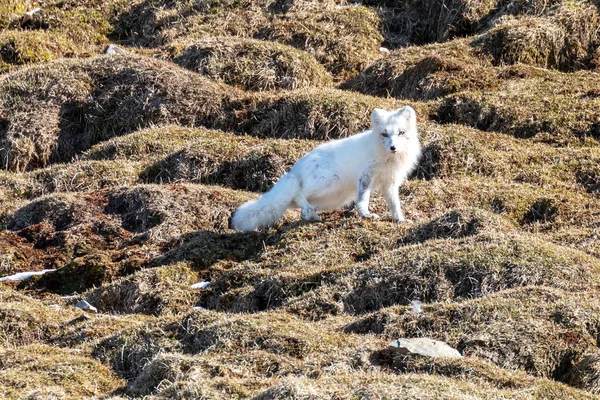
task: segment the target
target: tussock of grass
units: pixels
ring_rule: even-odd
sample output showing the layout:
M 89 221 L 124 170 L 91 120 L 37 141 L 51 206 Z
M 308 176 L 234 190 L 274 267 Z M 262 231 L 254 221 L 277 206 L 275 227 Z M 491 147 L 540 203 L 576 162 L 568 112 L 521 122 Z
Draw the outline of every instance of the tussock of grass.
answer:
M 170 3 L 163 0 L 144 0 L 133 4 L 129 10 L 121 14 L 115 28 L 116 37 L 127 42 L 152 47 L 167 44 L 179 37 L 196 38 L 227 36 L 254 38 L 282 43 L 310 53 L 333 74 L 344 78 L 363 69 L 380 55 L 378 50 L 383 38 L 379 30 L 380 20 L 376 12 L 365 7 L 317 8 L 314 3 L 298 2 L 285 13 L 278 13 L 277 9 L 282 7 L 271 7 L 263 2 L 205 3 L 196 4 L 182 3 Z
M 78 161 L 66 164 L 56 164 L 43 169 L 38 169 L 27 174 L 36 184 L 33 194 L 37 196 L 49 193 L 62 192 L 83 192 L 94 191 L 105 188 L 123 185 L 130 185 L 138 181 L 141 166 L 136 163 L 130 163 L 106 161 Z
M 537 141 L 560 145 L 571 144 L 594 144 L 600 136 L 597 119 L 599 92 L 597 85 L 598 80 L 595 73 L 585 72 L 569 74 L 552 73 L 543 78 L 534 78 L 512 81 L 502 85 L 498 91 L 485 94 L 474 91 L 466 92 L 448 97 L 441 102 L 435 116 L 438 121 L 462 123 L 482 130 L 502 132 L 523 138 L 532 138 Z
M 92 352 L 93 357 L 109 365 L 116 374 L 126 379 L 132 379 L 139 375 L 145 366 L 157 355 L 161 353 L 177 351 L 182 347 L 176 339 L 177 329 L 170 319 L 164 322 L 156 323 L 151 321 L 136 327 L 127 329 L 103 339 L 97 343 Z
M 86 299 L 104 312 L 119 313 L 136 313 L 158 315 L 168 313 L 177 313 L 186 312 L 195 304 L 198 291 L 189 287 L 198 281 L 198 275 L 192 271 L 184 263 L 172 266 L 155 268 L 144 270 L 94 289 L 89 290 L 85 295 Z
M 39 344 L 32 344 L 14 349 L 0 349 L 0 371 L 1 383 L 0 390 L 11 399 L 24 394 L 30 395 L 34 398 L 52 398 L 75 399 L 106 394 L 118 388 L 123 385 L 123 380 L 116 377 L 110 369 L 100 363 L 73 350 L 61 349 Z
M 41 341 L 45 341 L 53 334 L 57 332 L 62 324 L 78 316 L 79 313 L 74 310 L 64 309 L 56 309 L 45 306 L 43 302 L 32 298 L 31 297 L 9 289 L 7 290 L 0 287 L 0 320 L 2 323 L 2 330 L 0 330 L 0 349 L 5 348 L 17 347 Z
M 564 187 L 576 192 L 582 189 L 592 193 L 595 191 L 598 173 L 597 168 L 600 163 L 600 153 L 597 147 L 568 147 L 558 148 L 494 133 L 487 133 L 457 125 L 442 126 L 425 122 L 420 125 L 420 134 L 425 145 L 421 161 L 414 175 L 421 179 L 450 179 L 460 176 L 479 176 L 493 179 L 497 182 L 506 181 L 543 187 Z
M 510 64 L 521 63 L 567 71 L 588 68 L 598 37 L 597 29 L 599 22 L 599 14 L 596 6 L 584 2 L 570 3 L 565 3 L 549 17 L 545 18 L 533 17 L 526 17 L 515 19 L 506 19 L 474 41 L 474 45 L 479 47 L 492 56 L 495 64 Z
M 0 34 L 0 71 L 5 72 L 9 71 L 11 66 L 47 62 L 63 57 L 76 55 L 78 51 L 75 45 L 71 40 L 56 33 L 50 34 L 44 32 L 34 31 L 5 31 Z
M 281 308 L 311 319 L 319 319 L 331 314 L 360 313 L 395 304 L 407 304 L 412 300 L 419 299 L 426 302 L 445 301 L 483 296 L 512 287 L 542 285 L 571 290 L 584 290 L 593 286 L 600 266 L 597 259 L 581 252 L 563 247 L 535 238 L 530 238 L 514 233 L 506 233 L 499 237 L 498 231 L 510 232 L 510 224 L 494 216 L 468 210 L 457 210 L 421 226 L 408 233 L 402 242 L 414 244 L 399 247 L 392 236 L 379 242 L 376 235 L 386 232 L 384 227 L 368 227 L 368 236 L 357 228 L 353 232 L 348 225 L 344 228 L 346 243 L 335 229 L 335 223 L 327 223 L 325 228 L 318 228 L 326 235 L 313 236 L 309 234 L 315 229 L 293 230 L 279 240 L 276 247 L 266 247 L 257 260 L 239 267 L 224 269 L 216 265 L 209 273 L 214 284 L 202 293 L 201 305 L 225 311 L 254 311 L 272 308 Z M 295 270 L 298 263 L 308 266 L 299 273 Z M 281 255 L 284 250 L 290 257 Z
M 373 108 L 382 108 L 393 109 L 403 107 L 407 103 L 394 100 L 351 94 L 343 90 L 326 89 L 312 89 L 259 95 L 247 96 L 239 100 L 241 104 L 234 107 L 240 111 L 237 116 L 237 129 L 257 137 L 266 138 L 295 138 L 325 140 L 345 137 L 370 128 L 370 114 Z M 425 104 L 411 103 L 421 117 L 427 108 Z
M 263 391 L 253 399 L 262 400 L 272 399 L 276 400 L 309 398 L 316 400 L 323 400 L 333 398 L 360 398 L 409 399 L 419 398 L 438 399 L 451 399 L 464 400 L 476 398 L 481 399 L 493 399 L 518 397 L 522 395 L 523 390 L 527 390 L 527 398 L 538 399 L 557 397 L 568 399 L 593 398 L 584 392 L 553 383 L 547 380 L 536 380 L 532 386 L 525 389 L 501 389 L 491 385 L 483 385 L 479 382 L 475 383 L 467 381 L 423 374 L 410 374 L 393 376 L 376 372 L 358 372 L 350 374 L 345 373 L 328 375 L 316 380 L 302 377 L 290 377 Z
M 156 60 L 132 55 L 100 56 L 85 60 L 70 60 L 58 61 L 42 67 L 33 67 L 6 76 L 0 83 L 0 113 L 3 117 L 0 124 L 0 139 L 3 149 L 0 153 L 0 160 L 5 168 L 20 171 L 44 166 L 53 161 L 68 161 L 75 155 L 101 140 L 131 132 L 140 128 L 159 123 L 177 122 L 186 125 L 218 125 L 226 118 L 223 107 L 230 93 L 226 93 L 223 88 L 197 75 Z
M 330 85 L 331 76 L 315 58 L 307 53 L 282 44 L 246 38 L 224 37 L 209 37 L 189 42 L 176 42 L 170 47 L 169 51 L 174 63 L 211 78 L 247 90 L 258 90 L 295 89 L 307 87 L 317 87 Z
M 237 136 L 222 132 L 205 130 L 196 132 L 193 139 L 182 149 L 171 154 L 149 166 L 142 172 L 141 177 L 144 181 L 157 183 L 168 182 L 185 182 L 209 184 L 217 184 L 237 189 L 265 192 L 301 157 L 317 145 L 309 141 L 293 140 L 271 140 Z
M 128 160 L 138 162 L 151 160 L 155 158 L 166 156 L 185 147 L 189 141 L 193 141 L 197 137 L 203 137 L 208 130 L 201 127 L 194 129 L 187 128 L 175 125 L 167 125 L 169 126 L 154 127 L 140 130 L 130 134 L 112 138 L 101 142 L 93 146 L 82 155 L 83 160 L 119 160 L 123 161 Z
M 375 62 L 355 77 L 343 84 L 342 88 L 348 89 L 371 95 L 382 96 L 391 96 L 399 98 L 418 100 L 428 100 L 442 97 L 448 94 L 471 89 L 490 89 L 497 85 L 497 76 L 499 71 L 493 70 L 487 57 L 478 57 L 469 39 L 457 39 L 446 43 L 423 46 L 413 46 L 397 50 Z
M 374 329 L 390 338 L 420 336 L 426 336 L 445 341 L 465 355 L 487 360 L 501 367 L 509 369 L 523 369 L 531 374 L 568 382 L 575 364 L 589 351 L 595 348 L 598 325 L 598 299 L 588 293 L 575 293 L 545 288 L 521 288 L 503 292 L 477 300 L 454 304 L 435 304 L 425 307 L 423 314 L 407 312 L 405 308 L 397 308 L 382 311 L 348 328 L 351 331 L 369 330 Z
M 155 185 L 140 185 L 130 188 L 123 188 L 110 192 L 106 211 L 111 214 L 118 214 L 121 218 L 122 224 L 125 229 L 135 233 L 147 233 L 157 240 L 174 238 L 181 234 L 199 230 L 218 231 L 227 229 L 230 216 L 235 207 L 251 196 L 220 187 L 186 186 L 171 185 L 167 186 Z

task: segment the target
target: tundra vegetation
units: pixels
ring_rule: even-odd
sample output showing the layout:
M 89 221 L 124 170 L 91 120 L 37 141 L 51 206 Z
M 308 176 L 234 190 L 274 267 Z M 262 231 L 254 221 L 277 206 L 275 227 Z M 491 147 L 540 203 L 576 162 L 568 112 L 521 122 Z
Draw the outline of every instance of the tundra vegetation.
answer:
M 406 0 L 204 0 L 4 0 L 0 6 L 0 277 L 26 271 L 56 270 L 21 281 L 0 281 L 0 396 L 9 399 L 351 399 L 499 399 L 591 399 L 600 394 L 600 4 L 594 0 Z M 399 108 L 407 103 L 417 110 L 424 153 L 417 169 L 399 192 L 408 223 L 362 220 L 350 210 L 323 212 L 323 223 L 303 223 L 292 210 L 273 228 L 243 234 L 228 228 L 234 208 L 267 190 L 298 158 L 325 140 L 342 138 L 367 128 L 372 108 Z M 444 341 L 464 354 L 460 360 L 400 356 L 386 346 L 399 337 L 426 337 Z M 373 197 L 372 210 L 386 216 L 383 198 Z M 99 309 L 93 314 L 73 306 L 84 299 Z M 116 54 L 102 54 L 109 43 L 120 46 Z M 409 306 L 414 299 L 424 303 L 421 311 Z M 211 282 L 207 288 L 191 288 L 197 282 Z

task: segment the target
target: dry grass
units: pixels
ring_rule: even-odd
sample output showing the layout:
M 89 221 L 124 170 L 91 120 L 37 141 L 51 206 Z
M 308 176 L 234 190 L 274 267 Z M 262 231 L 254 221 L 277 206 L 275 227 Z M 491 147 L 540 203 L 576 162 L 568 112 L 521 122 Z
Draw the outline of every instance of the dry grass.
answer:
M 506 19 L 474 41 L 475 46 L 480 47 L 492 56 L 495 64 L 511 64 L 520 63 L 567 71 L 588 68 L 597 45 L 599 16 L 597 6 L 584 2 L 565 2 L 548 18 L 528 17 L 512 19 Z
M 511 369 L 523 369 L 532 375 L 549 377 L 564 382 L 569 382 L 576 365 L 586 353 L 596 347 L 595 338 L 599 327 L 597 317 L 598 299 L 588 293 L 576 293 L 544 288 L 522 288 L 503 292 L 481 299 L 455 304 L 436 303 L 426 307 L 422 314 L 407 312 L 406 308 L 395 308 L 382 311 L 348 327 L 349 331 L 378 332 L 389 338 L 409 336 L 427 336 L 442 340 L 459 349 L 463 355 L 487 360 L 501 367 Z
M 0 391 L 9 398 L 16 398 L 24 395 L 28 398 L 46 398 L 79 399 L 108 393 L 123 385 L 123 381 L 114 375 L 110 369 L 100 363 L 73 350 L 61 349 L 39 344 L 32 344 L 14 349 L 0 349 L 1 382 Z
M 226 36 L 232 36 L 244 38 L 256 38 L 285 44 L 310 53 L 333 74 L 343 79 L 363 69 L 380 55 L 378 50 L 383 38 L 379 30 L 380 20 L 376 12 L 364 7 L 315 7 L 315 2 L 295 2 L 290 8 L 283 4 L 277 6 L 276 2 L 206 2 L 198 4 L 184 3 L 172 3 L 161 0 L 145 0 L 134 3 L 128 11 L 121 14 L 115 28 L 116 37 L 126 42 L 152 47 L 168 44 L 178 38 L 200 38 Z M 285 8 L 286 12 L 276 12 Z
M 468 125 L 483 130 L 507 133 L 522 138 L 531 138 L 536 141 L 559 145 L 593 145 L 599 138 L 597 117 L 598 111 L 598 101 L 597 74 L 590 71 L 569 74 L 549 73 L 543 78 L 531 78 L 508 81 L 501 86 L 498 91 L 485 94 L 475 91 L 470 91 L 450 96 L 441 101 L 434 118 L 441 122 L 454 122 Z
M 0 34 L 0 72 L 8 72 L 12 66 L 46 62 L 67 56 L 74 56 L 80 51 L 71 40 L 56 33 L 50 34 L 45 32 L 33 31 L 5 31 Z
M 170 182 L 185 182 L 222 185 L 236 189 L 265 192 L 301 157 L 317 145 L 309 141 L 291 140 L 261 139 L 237 136 L 221 132 L 216 132 L 207 130 L 198 135 L 183 148 L 166 156 L 148 167 L 142 172 L 141 177 L 144 181 L 157 183 Z
M 352 79 L 342 85 L 342 88 L 348 89 L 371 95 L 382 96 L 391 96 L 399 98 L 418 100 L 427 100 L 439 98 L 448 94 L 476 88 L 487 90 L 491 89 L 497 85 L 499 70 L 492 68 L 489 60 L 484 57 L 478 57 L 474 49 L 470 44 L 470 39 L 457 39 L 449 42 L 424 46 L 413 46 L 397 50 L 377 61 Z
M 310 54 L 282 44 L 252 39 L 229 37 L 210 37 L 189 42 L 175 42 L 169 49 L 170 56 L 176 64 L 211 78 L 242 89 L 258 91 L 264 90 L 293 89 L 327 86 L 331 83 L 331 75 Z
M 119 313 L 133 313 L 158 315 L 169 313 L 182 313 L 190 309 L 196 303 L 197 290 L 191 289 L 190 285 L 198 282 L 198 275 L 183 263 L 175 266 L 154 268 L 140 271 L 124 278 L 106 284 L 96 289 L 89 290 L 84 296 L 90 303 L 95 305 L 104 312 Z
M 45 0 L 41 3 L 8 0 L 0 10 L 0 276 L 55 267 L 57 271 L 20 282 L 0 282 L 0 392 L 8 399 L 100 398 L 123 399 L 273 398 L 584 399 L 599 393 L 600 261 L 600 176 L 598 84 L 598 5 L 582 1 L 362 1 L 357 5 L 338 0 L 213 0 L 196 2 L 156 0 Z M 374 193 L 370 209 L 384 217 L 378 221 L 360 219 L 355 210 L 321 211 L 323 223 L 301 222 L 298 211 L 290 211 L 274 227 L 250 233 L 233 232 L 228 226 L 233 209 L 268 189 L 297 159 L 324 140 L 346 137 L 368 127 L 372 108 L 400 108 L 408 103 L 417 110 L 424 154 L 416 171 L 400 190 L 402 206 L 411 223 L 392 223 L 383 197 Z M 466 357 L 452 360 L 401 356 L 386 347 L 392 339 L 424 336 L 445 340 Z M 119 41 L 125 54 L 85 58 L 99 53 L 110 40 Z M 89 314 L 73 306 L 82 298 L 100 311 Z M 21 15 L 39 4 L 44 10 L 25 24 Z M 211 282 L 205 289 L 190 289 L 193 282 Z M 408 304 L 421 300 L 424 311 L 416 312 Z
M 68 161 L 75 155 L 101 140 L 120 135 L 154 124 L 176 122 L 186 125 L 218 125 L 225 119 L 224 106 L 232 92 L 225 93 L 224 88 L 201 77 L 156 60 L 132 55 L 98 57 L 86 60 L 68 60 L 56 62 L 42 67 L 35 66 L 6 76 L 1 82 L 0 109 L 1 120 L 0 139 L 3 149 L 0 154 L 1 165 L 5 168 L 20 171 L 44 166 L 53 161 Z M 44 118 L 38 118 L 42 112 Z
M 401 102 L 391 99 L 385 99 L 349 93 L 343 90 L 327 89 L 311 89 L 309 90 L 286 91 L 274 94 L 264 94 L 248 95 L 239 99 L 234 108 L 239 110 L 236 116 L 237 123 L 234 129 L 262 138 L 296 138 L 318 140 L 326 140 L 346 137 L 370 127 L 370 114 L 373 108 L 379 108 L 396 109 L 404 106 L 407 102 Z M 418 111 L 421 116 L 425 115 L 429 105 L 421 103 L 409 103 Z

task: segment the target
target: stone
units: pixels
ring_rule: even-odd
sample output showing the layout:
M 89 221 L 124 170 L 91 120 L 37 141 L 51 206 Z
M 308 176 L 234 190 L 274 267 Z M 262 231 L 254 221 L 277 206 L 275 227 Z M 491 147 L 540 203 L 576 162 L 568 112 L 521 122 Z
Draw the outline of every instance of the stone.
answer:
M 104 54 L 124 54 L 128 52 L 124 49 L 114 44 L 110 44 L 104 51 Z
M 455 349 L 444 342 L 435 340 L 428 338 L 401 338 L 390 343 L 389 348 L 396 350 L 401 354 L 408 355 L 421 355 L 436 358 L 441 357 L 459 358 L 463 356 Z
M 75 307 L 79 308 L 83 310 L 92 312 L 96 313 L 98 312 L 97 308 L 91 305 L 91 304 L 84 300 L 81 300 L 75 304 Z

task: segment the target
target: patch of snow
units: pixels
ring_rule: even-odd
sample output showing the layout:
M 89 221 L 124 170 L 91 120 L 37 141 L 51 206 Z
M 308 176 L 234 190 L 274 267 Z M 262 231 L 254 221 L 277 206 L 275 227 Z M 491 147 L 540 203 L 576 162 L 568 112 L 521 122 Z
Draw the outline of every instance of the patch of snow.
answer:
M 197 283 L 196 283 L 192 285 L 191 286 L 192 289 L 205 289 L 210 286 L 211 282 L 205 281 Z
M 0 277 L 0 281 L 19 281 L 27 279 L 33 276 L 43 275 L 50 272 L 56 271 L 56 269 L 46 269 L 48 270 L 37 271 L 27 272 L 23 272 L 17 273 L 13 275 L 2 277 Z

